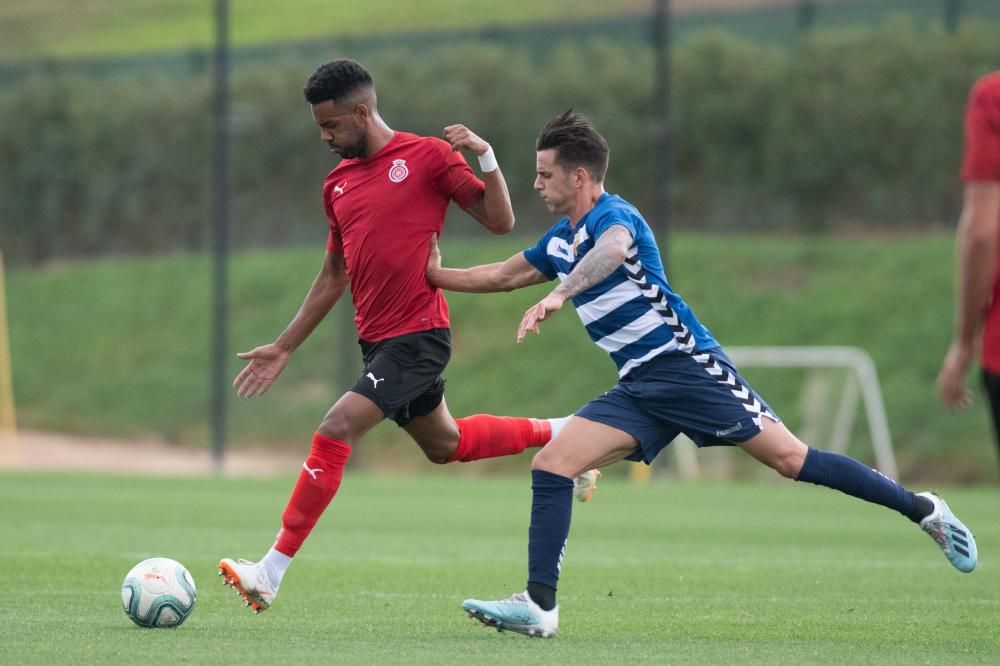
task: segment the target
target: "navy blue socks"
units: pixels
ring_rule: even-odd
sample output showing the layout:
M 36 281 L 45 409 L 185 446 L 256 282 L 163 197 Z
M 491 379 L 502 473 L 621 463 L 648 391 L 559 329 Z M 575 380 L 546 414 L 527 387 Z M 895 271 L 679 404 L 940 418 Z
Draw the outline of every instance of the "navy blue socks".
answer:
M 573 495 L 573 479 L 541 470 L 532 470 L 532 485 L 533 495 L 528 549 L 529 559 L 528 591 L 533 600 L 545 610 L 551 610 L 555 605 L 555 596 L 561 563 L 570 527 Z
M 824 486 L 838 490 L 866 501 L 882 505 L 895 510 L 917 523 L 932 511 L 933 505 L 927 498 L 918 497 L 896 482 L 873 469 L 848 456 L 820 450 L 810 447 L 797 480 Z
M 555 606 L 556 589 L 571 521 L 573 490 L 573 479 L 541 470 L 532 470 L 533 495 L 528 549 L 529 565 L 527 590 L 533 601 L 547 611 Z M 810 447 L 797 480 L 835 489 L 860 499 L 894 509 L 917 524 L 932 511 L 933 505 L 928 499 L 917 496 L 891 479 L 848 456 L 824 451 Z

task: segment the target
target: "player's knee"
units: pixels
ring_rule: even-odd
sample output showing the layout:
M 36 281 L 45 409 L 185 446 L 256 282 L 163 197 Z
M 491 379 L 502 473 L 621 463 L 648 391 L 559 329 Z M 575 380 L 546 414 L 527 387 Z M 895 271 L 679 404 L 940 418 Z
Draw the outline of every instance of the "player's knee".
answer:
M 349 419 L 343 414 L 334 411 L 326 415 L 316 432 L 326 437 L 336 439 L 354 445 L 355 434 L 354 429 Z
M 547 453 L 547 449 L 543 446 L 534 456 L 532 460 L 531 469 L 533 471 L 540 470 L 542 471 L 555 472 L 555 462 L 552 456 Z

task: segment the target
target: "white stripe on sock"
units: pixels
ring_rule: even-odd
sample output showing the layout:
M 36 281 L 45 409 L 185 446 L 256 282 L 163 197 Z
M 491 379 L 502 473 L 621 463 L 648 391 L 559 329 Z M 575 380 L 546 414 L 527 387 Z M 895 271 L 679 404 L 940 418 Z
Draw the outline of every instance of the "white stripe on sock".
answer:
M 568 422 L 571 417 L 567 416 L 568 417 L 554 418 L 547 419 L 551 427 L 551 439 L 555 439 Z

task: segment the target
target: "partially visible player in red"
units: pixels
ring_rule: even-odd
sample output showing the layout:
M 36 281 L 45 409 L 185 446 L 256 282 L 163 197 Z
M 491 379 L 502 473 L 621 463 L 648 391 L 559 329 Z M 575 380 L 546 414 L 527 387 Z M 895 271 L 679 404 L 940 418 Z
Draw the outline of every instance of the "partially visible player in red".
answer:
M 274 545 L 260 562 L 222 559 L 219 572 L 255 611 L 265 610 L 273 600 L 284 572 L 338 489 L 348 457 L 362 436 L 385 418 L 391 418 L 409 434 L 433 463 L 468 461 L 514 454 L 547 443 L 566 419 L 548 420 L 477 415 L 455 420 L 445 404 L 443 372 L 451 353 L 448 307 L 442 292 L 428 283 L 425 276 L 430 237 L 441 233 L 449 201 L 454 201 L 485 228 L 496 234 L 509 233 L 515 222 L 506 184 L 489 144 L 463 125 L 446 126 L 443 140 L 392 130 L 378 114 L 375 88 L 370 74 L 355 61 L 343 59 L 321 65 L 307 81 L 304 92 L 323 141 L 343 159 L 324 182 L 323 199 L 330 226 L 324 262 L 295 317 L 274 342 L 238 355 L 249 362 L 233 382 L 240 396 L 263 395 L 281 373 L 291 356 L 337 302 L 350 284 L 364 366 L 357 381 L 329 410 L 313 437 L 311 449 L 282 517 L 282 525 Z M 477 179 L 458 149 L 466 149 L 477 155 L 483 180 Z M 578 498 L 589 498 L 597 471 L 582 475 Z
M 971 89 L 965 119 L 965 148 L 961 175 L 964 182 L 964 200 L 956 237 L 956 301 L 954 335 L 937 379 L 940 398 L 948 407 L 963 408 L 970 404 L 971 398 L 966 386 L 966 376 L 977 354 L 982 365 L 982 377 L 991 408 L 997 442 L 1000 447 L 1000 274 L 998 270 L 1000 246 L 1000 70 L 978 80 Z

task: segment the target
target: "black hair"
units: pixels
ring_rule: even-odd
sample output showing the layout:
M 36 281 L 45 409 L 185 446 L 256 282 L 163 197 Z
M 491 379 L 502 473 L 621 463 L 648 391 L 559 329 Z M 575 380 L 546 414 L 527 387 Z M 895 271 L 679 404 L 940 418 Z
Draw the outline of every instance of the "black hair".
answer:
M 336 103 L 361 89 L 374 87 L 374 83 L 370 73 L 356 61 L 349 59 L 338 59 L 322 64 L 308 79 L 303 90 L 304 96 L 309 103 L 314 105 L 330 100 Z
M 574 112 L 572 108 L 552 119 L 546 126 L 536 140 L 536 150 L 556 149 L 556 162 L 565 168 L 574 169 L 582 166 L 589 171 L 593 180 L 597 182 L 603 182 L 608 168 L 609 158 L 609 148 L 606 140 L 594 127 L 593 123 L 585 116 Z

